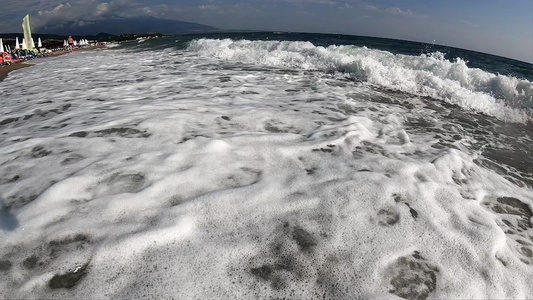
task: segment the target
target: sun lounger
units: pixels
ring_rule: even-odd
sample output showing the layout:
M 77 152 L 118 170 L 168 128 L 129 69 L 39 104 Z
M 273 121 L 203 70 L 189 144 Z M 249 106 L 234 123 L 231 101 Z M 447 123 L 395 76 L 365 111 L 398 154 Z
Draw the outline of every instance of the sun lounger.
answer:
M 13 63 L 17 63 L 22 61 L 22 59 L 21 59 L 13 52 L 11 52 L 12 62 Z
M 11 55 L 7 52 L 2 52 L 4 53 L 0 53 L 0 63 L 3 64 L 10 64 L 12 63 L 12 59 Z

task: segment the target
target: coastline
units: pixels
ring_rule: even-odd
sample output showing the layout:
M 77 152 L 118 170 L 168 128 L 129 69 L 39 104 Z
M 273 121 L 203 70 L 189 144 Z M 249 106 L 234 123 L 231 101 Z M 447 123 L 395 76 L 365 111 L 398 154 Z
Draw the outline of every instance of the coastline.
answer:
M 14 64 L 2 66 L 0 68 L 0 82 L 7 78 L 8 74 L 12 71 L 27 67 L 30 67 L 34 65 L 32 64 L 20 63 L 16 63 Z
M 33 66 L 35 64 L 30 63 L 27 61 L 25 62 L 15 63 L 13 64 L 0 66 L 0 82 L 2 82 L 8 75 L 11 72 L 22 68 L 29 67 Z M 68 51 L 60 50 L 62 51 L 57 51 L 52 53 L 49 57 L 54 57 L 69 53 Z M 47 57 L 42 57 L 45 58 Z

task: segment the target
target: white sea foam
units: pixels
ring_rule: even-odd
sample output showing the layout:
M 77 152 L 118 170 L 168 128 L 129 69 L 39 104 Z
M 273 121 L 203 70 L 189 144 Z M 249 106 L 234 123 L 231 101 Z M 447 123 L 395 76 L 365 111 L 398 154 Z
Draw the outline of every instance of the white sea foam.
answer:
M 533 101 L 533 83 L 513 77 L 489 73 L 480 69 L 470 68 L 458 57 L 453 63 L 445 59 L 442 53 L 423 54 L 419 56 L 401 55 L 394 55 L 389 52 L 354 46 L 332 46 L 326 47 L 315 46 L 310 42 L 264 41 L 199 39 L 191 42 L 188 49 L 204 56 L 235 62 L 242 62 L 297 69 L 347 72 L 354 77 L 382 87 L 409 93 L 420 96 L 428 96 L 461 106 L 461 107 L 494 116 L 504 121 L 519 122 L 526 122 L 531 120 L 530 106 Z
M 429 128 L 413 128 L 409 121 L 423 119 L 440 128 L 444 118 L 412 95 L 393 94 L 322 72 L 305 72 L 322 62 L 337 71 L 339 65 L 351 66 L 355 50 L 368 53 L 375 65 L 408 58 L 362 48 L 339 47 L 334 51 L 302 43 L 270 43 L 219 41 L 197 41 L 212 46 L 212 54 L 199 57 L 197 52 L 166 49 L 158 57 L 112 49 L 70 54 L 41 61 L 34 66 L 13 72 L 0 86 L 2 105 L 0 145 L 0 194 L 3 202 L 0 214 L 0 298 L 69 298 L 74 299 L 161 298 L 292 298 L 296 299 L 417 297 L 452 298 L 533 298 L 531 256 L 533 229 L 519 214 L 527 215 L 533 201 L 532 189 L 519 187 L 473 162 L 476 156 L 468 151 L 468 135 L 446 147 L 433 147 L 440 141 Z M 227 63 L 211 55 L 231 55 L 214 46 L 219 43 L 239 54 L 239 60 L 266 59 L 284 67 L 295 65 L 294 70 Z M 277 57 L 270 51 L 264 58 L 240 45 L 295 48 L 294 55 Z M 364 59 L 365 76 L 379 78 L 376 71 L 405 73 L 406 68 L 373 68 Z M 74 286 L 68 289 L 53 276 L 69 274 Z M 447 63 L 437 58 L 425 58 L 446 67 Z M 397 105 L 405 101 L 413 107 Z

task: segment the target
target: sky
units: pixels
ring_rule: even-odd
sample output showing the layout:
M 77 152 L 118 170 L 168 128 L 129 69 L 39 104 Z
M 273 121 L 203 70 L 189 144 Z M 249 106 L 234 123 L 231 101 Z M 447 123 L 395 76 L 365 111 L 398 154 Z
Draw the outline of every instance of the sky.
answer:
M 0 16 L 0 32 L 21 32 L 21 19 L 29 12 L 34 32 L 38 32 L 39 27 L 65 21 L 76 21 L 81 24 L 110 16 L 132 17 L 149 15 L 155 17 L 200 23 L 224 29 L 282 31 L 299 32 L 334 33 L 381 37 L 432 43 L 468 49 L 512 58 L 533 63 L 533 0 L 340 0 L 173 0 L 3 0 Z

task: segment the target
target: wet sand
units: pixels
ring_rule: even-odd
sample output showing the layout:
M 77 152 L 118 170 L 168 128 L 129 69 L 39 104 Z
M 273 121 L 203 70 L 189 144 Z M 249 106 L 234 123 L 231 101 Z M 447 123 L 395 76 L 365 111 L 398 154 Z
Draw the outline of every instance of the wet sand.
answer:
M 7 76 L 9 72 L 19 69 L 32 66 L 34 64 L 18 63 L 14 63 L 16 64 L 7 65 L 0 67 L 0 81 L 3 81 Z
M 16 63 L 9 65 L 0 66 L 0 82 L 2 81 L 7 77 L 10 72 L 19 69 L 32 66 L 35 65 L 27 62 L 23 62 L 21 63 Z M 54 52 L 49 56 L 48 57 L 53 57 L 68 53 L 70 53 L 66 51 L 58 51 Z M 45 58 L 47 58 L 46 57 L 42 57 Z M 41 59 L 43 58 L 38 58 Z

